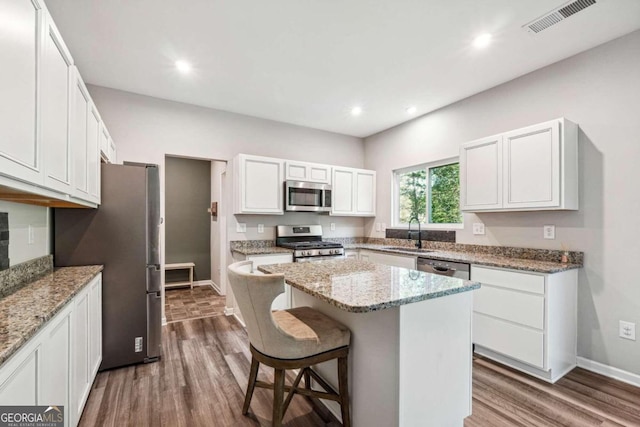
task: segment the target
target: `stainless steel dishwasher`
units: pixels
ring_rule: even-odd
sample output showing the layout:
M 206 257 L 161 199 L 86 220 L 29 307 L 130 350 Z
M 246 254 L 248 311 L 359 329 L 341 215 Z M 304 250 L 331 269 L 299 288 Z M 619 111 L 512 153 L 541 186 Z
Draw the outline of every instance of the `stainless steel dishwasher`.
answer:
M 417 270 L 425 272 L 459 278 L 466 280 L 470 280 L 470 265 L 465 263 L 460 263 L 419 257 L 417 260 Z

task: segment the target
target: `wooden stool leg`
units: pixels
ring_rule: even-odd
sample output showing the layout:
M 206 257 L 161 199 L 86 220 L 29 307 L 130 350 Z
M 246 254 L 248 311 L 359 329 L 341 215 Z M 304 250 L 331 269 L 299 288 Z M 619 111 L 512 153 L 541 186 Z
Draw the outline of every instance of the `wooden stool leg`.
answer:
M 277 369 L 276 367 L 274 375 L 274 397 L 273 406 L 272 427 L 282 427 L 283 409 L 284 389 L 284 385 L 285 373 L 284 369 Z
M 339 391 L 341 410 L 342 419 L 342 423 L 343 427 L 351 427 L 350 420 L 349 395 L 348 384 L 348 357 L 346 356 L 344 357 L 338 357 L 338 369 Z
M 250 372 L 246 394 L 242 412 L 243 415 L 246 415 L 248 412 L 250 404 L 255 387 L 258 372 L 260 363 L 252 356 Z
M 304 368 L 304 373 L 305 389 L 310 390 L 311 388 L 311 377 L 309 373 L 309 369 L 311 368 Z

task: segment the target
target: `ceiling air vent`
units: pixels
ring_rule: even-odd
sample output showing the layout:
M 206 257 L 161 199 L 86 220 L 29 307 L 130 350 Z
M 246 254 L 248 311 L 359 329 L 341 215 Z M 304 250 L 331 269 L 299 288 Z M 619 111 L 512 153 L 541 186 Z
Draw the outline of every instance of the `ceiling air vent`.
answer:
M 584 9 L 595 4 L 597 0 L 576 0 L 568 3 L 523 26 L 524 29 L 533 34 L 536 34 L 554 25 Z

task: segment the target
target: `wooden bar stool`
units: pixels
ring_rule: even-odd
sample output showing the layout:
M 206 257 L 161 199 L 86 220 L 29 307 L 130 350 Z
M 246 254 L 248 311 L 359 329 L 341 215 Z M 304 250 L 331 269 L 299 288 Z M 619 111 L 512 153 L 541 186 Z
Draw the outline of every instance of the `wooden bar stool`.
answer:
M 242 414 L 247 415 L 255 386 L 273 389 L 274 395 L 272 426 L 277 427 L 282 426 L 282 419 L 295 393 L 311 397 L 333 400 L 340 403 L 343 426 L 350 427 L 350 419 L 348 385 L 348 357 L 350 337 L 349 329 L 327 316 L 309 307 L 301 307 L 287 310 L 271 311 L 271 304 L 278 295 L 284 292 L 284 278 L 282 274 L 265 275 L 253 274 L 253 261 L 243 261 L 228 266 L 228 275 L 234 295 L 246 324 L 249 337 L 252 360 L 248 384 Z M 339 392 L 335 392 L 310 366 L 337 358 L 338 364 Z M 274 384 L 256 381 L 260 362 L 274 369 Z M 299 369 L 299 373 L 291 386 L 285 385 L 285 373 L 286 369 Z M 310 384 L 312 377 L 326 392 L 312 390 Z M 299 384 L 304 375 L 306 387 L 300 388 Z M 285 399 L 284 390 L 289 392 Z

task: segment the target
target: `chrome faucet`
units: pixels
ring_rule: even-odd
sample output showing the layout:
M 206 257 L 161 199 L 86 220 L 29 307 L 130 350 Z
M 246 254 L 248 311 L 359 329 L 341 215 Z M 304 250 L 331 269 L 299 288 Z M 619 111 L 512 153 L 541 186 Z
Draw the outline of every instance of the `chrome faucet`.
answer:
M 415 245 L 416 247 L 420 249 L 422 248 L 421 231 L 420 221 L 416 215 L 409 220 L 408 229 L 408 239 L 411 240 L 412 234 L 411 225 L 414 220 L 417 222 L 418 226 L 418 241 Z

